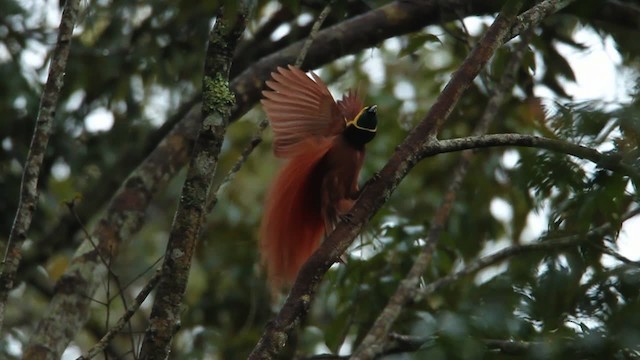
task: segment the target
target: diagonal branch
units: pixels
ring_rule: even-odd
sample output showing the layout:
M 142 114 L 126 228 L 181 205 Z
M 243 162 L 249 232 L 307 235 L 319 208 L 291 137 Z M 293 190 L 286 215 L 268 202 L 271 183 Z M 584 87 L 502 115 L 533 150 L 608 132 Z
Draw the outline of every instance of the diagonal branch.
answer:
M 220 12 L 210 33 L 205 62 L 203 84 L 202 124 L 198 134 L 171 230 L 162 268 L 161 276 L 141 350 L 141 359 L 164 359 L 168 356 L 173 335 L 179 327 L 181 310 L 194 252 L 206 212 L 206 203 L 212 180 L 217 167 L 219 154 L 229 121 L 230 110 L 234 102 L 234 97 L 229 88 L 228 78 L 233 54 L 238 40 L 244 31 L 248 9 L 243 2 L 238 11 L 232 14 Z
M 425 245 L 407 275 L 401 282 L 385 307 L 377 318 L 367 334 L 352 356 L 351 359 L 371 359 L 381 354 L 385 349 L 391 327 L 407 303 L 411 300 L 425 270 L 430 262 L 439 240 L 443 229 L 448 219 L 459 189 L 466 175 L 473 153 L 470 149 L 462 152 L 460 159 L 453 172 L 450 184 L 440 205 L 433 216 Z M 527 41 L 520 42 L 509 60 L 506 70 L 501 82 L 495 90 L 473 132 L 474 135 L 485 133 L 492 121 L 496 118 L 499 111 L 508 98 L 515 83 L 515 76 L 520 66 L 521 61 L 528 44 L 530 33 L 526 34 Z
M 463 93 L 502 42 L 514 21 L 521 3 L 508 2 L 474 49 L 455 73 L 436 101 L 427 115 L 410 133 L 381 171 L 376 179 L 365 188 L 350 213 L 350 221 L 340 223 L 335 230 L 303 266 L 283 307 L 274 321 L 270 323 L 249 358 L 254 359 L 269 359 L 276 355 L 284 346 L 290 332 L 308 311 L 314 293 L 324 274 L 332 264 L 336 262 L 352 242 L 369 218 L 383 205 L 400 182 L 418 161 L 421 149 L 435 140 L 435 135 L 450 113 Z
M 79 7 L 79 0 L 69 0 L 65 2 L 59 28 L 57 41 L 51 57 L 48 77 L 41 98 L 37 119 L 28 154 L 24 166 L 21 184 L 19 204 L 6 248 L 0 280 L 0 330 L 2 325 L 9 292 L 13 288 L 17 270 L 21 259 L 21 249 L 27 235 L 38 200 L 38 179 L 51 132 L 58 100 L 63 83 L 66 65 Z

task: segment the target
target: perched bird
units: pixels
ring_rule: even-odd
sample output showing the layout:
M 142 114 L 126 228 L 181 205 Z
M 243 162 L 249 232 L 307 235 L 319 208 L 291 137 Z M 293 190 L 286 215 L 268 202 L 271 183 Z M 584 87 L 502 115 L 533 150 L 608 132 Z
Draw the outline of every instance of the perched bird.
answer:
M 336 102 L 323 81 L 313 72 L 310 77 L 293 65 L 287 69 L 279 67 L 266 84 L 272 90 L 262 91 L 265 98 L 261 101 L 273 128 L 274 136 L 273 150 L 276 157 L 289 159 L 275 179 L 267 196 L 260 232 L 260 246 L 262 261 L 266 265 L 270 284 L 276 288 L 292 283 L 302 265 L 319 245 L 322 238 L 333 230 L 340 217 L 350 210 L 359 193 L 358 176 L 363 163 L 366 144 L 374 138 L 377 128 L 376 105 L 364 107 L 356 91 L 350 91 Z

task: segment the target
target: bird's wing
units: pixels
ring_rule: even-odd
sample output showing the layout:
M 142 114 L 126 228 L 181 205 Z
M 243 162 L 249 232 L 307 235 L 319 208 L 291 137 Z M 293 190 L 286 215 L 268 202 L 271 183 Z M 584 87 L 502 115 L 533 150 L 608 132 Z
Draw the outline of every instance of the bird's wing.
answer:
M 349 121 L 353 120 L 357 116 L 364 106 L 363 102 L 360 98 L 357 90 L 351 90 L 346 94 L 344 95 L 342 99 L 337 102 L 338 107 L 345 118 Z
M 274 134 L 274 154 L 279 157 L 291 157 L 297 144 L 306 139 L 313 137 L 327 137 L 339 134 L 345 128 L 345 121 L 341 111 L 329 91 L 325 83 L 315 74 L 311 73 L 312 79 L 298 68 L 290 65 L 288 69 L 280 67 L 272 74 L 272 80 L 266 81 L 267 86 L 272 90 L 263 91 L 264 99 L 261 101 L 273 128 Z

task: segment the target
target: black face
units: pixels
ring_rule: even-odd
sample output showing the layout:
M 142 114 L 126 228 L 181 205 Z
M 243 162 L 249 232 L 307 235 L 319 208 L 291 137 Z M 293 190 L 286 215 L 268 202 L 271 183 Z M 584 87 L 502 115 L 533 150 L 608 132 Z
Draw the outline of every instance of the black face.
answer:
M 374 105 L 369 107 L 365 107 L 356 117 L 355 119 L 347 123 L 347 126 L 344 133 L 346 139 L 352 144 L 359 147 L 362 146 L 372 140 L 375 136 L 377 129 L 377 106 Z

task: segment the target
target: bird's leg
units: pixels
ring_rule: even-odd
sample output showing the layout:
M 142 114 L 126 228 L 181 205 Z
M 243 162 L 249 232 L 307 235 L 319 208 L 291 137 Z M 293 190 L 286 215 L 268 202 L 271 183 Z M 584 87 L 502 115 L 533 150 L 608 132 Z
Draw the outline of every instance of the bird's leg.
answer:
M 372 183 L 380 179 L 380 176 L 378 172 L 376 172 L 372 177 L 367 180 L 363 186 L 352 194 L 352 198 L 355 199 L 359 198 L 359 197 L 366 187 L 370 185 Z
M 350 212 L 350 211 L 353 206 L 355 202 L 355 200 L 351 199 L 346 199 L 346 198 L 338 201 L 337 208 L 338 217 L 342 222 L 351 223 L 352 223 L 353 216 Z

